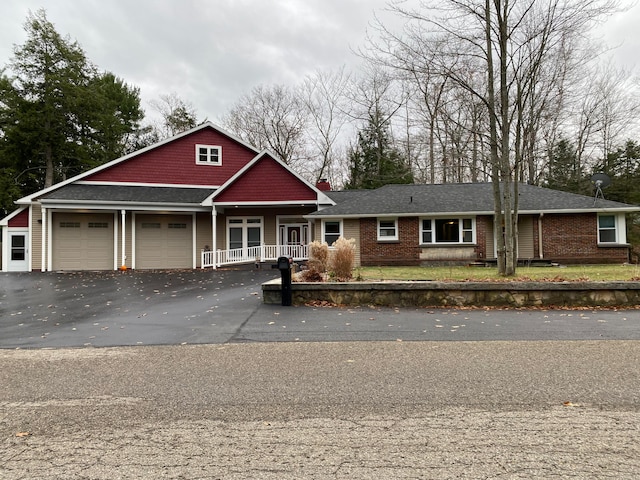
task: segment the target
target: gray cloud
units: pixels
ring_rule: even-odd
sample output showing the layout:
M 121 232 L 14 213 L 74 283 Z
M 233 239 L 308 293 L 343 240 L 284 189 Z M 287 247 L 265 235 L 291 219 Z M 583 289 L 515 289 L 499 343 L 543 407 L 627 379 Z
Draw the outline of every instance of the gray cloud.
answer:
M 121 0 L 23 0 L 19 2 L 4 2 L 0 9 L 0 65 L 4 65 L 12 55 L 11 45 L 23 43 L 26 37 L 22 28 L 28 12 L 43 7 L 59 32 L 78 40 L 91 60 L 102 69 L 111 71 L 133 85 L 140 87 L 145 109 L 149 110 L 148 102 L 162 94 L 175 92 L 183 99 L 194 104 L 200 116 L 215 120 L 222 116 L 241 94 L 260 84 L 294 83 L 318 69 L 334 69 L 359 62 L 351 50 L 364 43 L 368 24 L 374 19 L 374 12 L 384 19 L 392 19 L 384 10 L 387 0 L 188 0 L 184 1 L 170 0 L 139 1 Z M 614 16 L 603 33 L 607 41 L 622 45 L 615 55 L 634 64 L 640 41 L 636 32 L 640 7 L 636 6 L 627 13 Z

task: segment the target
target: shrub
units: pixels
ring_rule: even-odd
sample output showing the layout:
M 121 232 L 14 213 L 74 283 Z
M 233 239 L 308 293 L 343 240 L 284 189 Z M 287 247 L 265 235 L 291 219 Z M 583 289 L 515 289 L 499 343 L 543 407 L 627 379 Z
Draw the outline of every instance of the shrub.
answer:
M 314 263 L 315 268 L 321 273 L 327 272 L 327 268 L 329 256 L 329 251 L 327 243 L 323 242 L 314 241 L 309 244 L 309 264 Z
M 317 265 L 314 265 L 315 260 L 309 260 L 308 264 L 307 269 L 300 272 L 297 276 L 297 281 L 308 282 L 321 282 L 325 281 L 325 274 L 324 274 L 318 270 Z
M 347 281 L 351 279 L 355 261 L 355 239 L 347 239 L 340 237 L 334 244 L 334 250 L 330 262 L 330 267 L 332 275 L 339 281 Z

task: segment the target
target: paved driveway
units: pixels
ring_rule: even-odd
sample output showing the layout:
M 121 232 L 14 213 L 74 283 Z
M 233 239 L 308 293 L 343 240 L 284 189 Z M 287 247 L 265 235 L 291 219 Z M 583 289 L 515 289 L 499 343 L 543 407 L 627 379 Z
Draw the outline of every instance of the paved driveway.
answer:
M 584 340 L 640 340 L 640 310 L 512 310 L 396 308 L 283 307 L 262 304 L 261 283 L 279 276 L 279 272 L 268 267 L 258 270 L 251 265 L 232 269 L 154 272 L 144 271 L 112 272 L 0 274 L 0 348 L 30 348 L 141 345 L 215 344 L 228 343 L 319 341 L 381 341 Z
M 278 277 L 279 271 L 265 268 L 259 270 L 252 266 L 232 269 L 212 270 L 45 273 L 36 272 L 20 274 L 12 273 L 0 274 L 0 347 L 40 347 L 202 343 L 222 343 L 228 340 L 261 304 L 261 282 Z

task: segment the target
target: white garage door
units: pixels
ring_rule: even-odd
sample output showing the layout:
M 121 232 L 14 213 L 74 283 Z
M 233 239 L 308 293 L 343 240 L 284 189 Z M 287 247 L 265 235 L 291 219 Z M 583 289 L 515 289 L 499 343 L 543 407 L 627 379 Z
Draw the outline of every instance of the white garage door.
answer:
M 52 233 L 53 237 L 52 252 L 52 266 L 54 270 L 114 270 L 114 214 L 93 214 L 53 213 L 52 222 Z
M 137 215 L 136 220 L 136 254 L 135 269 L 160 269 L 193 268 L 192 223 L 192 217 L 187 215 Z

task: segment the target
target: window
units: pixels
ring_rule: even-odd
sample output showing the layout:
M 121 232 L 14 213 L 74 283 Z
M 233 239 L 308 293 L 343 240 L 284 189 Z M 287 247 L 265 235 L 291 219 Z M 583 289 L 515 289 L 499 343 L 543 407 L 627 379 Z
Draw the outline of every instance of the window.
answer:
M 432 243 L 433 239 L 432 225 L 432 221 L 429 219 L 423 219 L 421 223 L 421 243 Z
M 323 239 L 329 246 L 333 245 L 342 234 L 342 221 L 323 221 Z
M 168 228 L 171 229 L 185 229 L 187 228 L 187 224 L 185 223 L 168 223 Z
M 26 235 L 11 235 L 11 261 L 24 261 L 26 258 Z
M 598 218 L 598 239 L 599 243 L 617 243 L 616 226 L 616 217 L 613 215 L 600 215 Z
M 80 223 L 78 222 L 60 222 L 60 228 L 80 228 Z
M 398 230 L 397 219 L 378 219 L 378 226 L 377 231 L 378 241 L 394 241 L 398 240 Z
M 196 145 L 196 163 L 204 165 L 216 165 L 218 166 L 222 164 L 222 147 L 218 146 Z
M 88 228 L 96 228 L 105 229 L 109 228 L 109 224 L 106 222 L 89 222 L 88 224 Z
M 263 221 L 262 217 L 247 218 L 243 217 L 227 218 L 228 249 L 244 249 L 254 247 L 260 247 L 263 243 Z
M 420 223 L 420 244 L 447 243 L 474 243 L 475 235 L 475 223 L 472 218 L 441 218 L 436 219 L 422 219 Z

